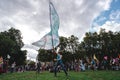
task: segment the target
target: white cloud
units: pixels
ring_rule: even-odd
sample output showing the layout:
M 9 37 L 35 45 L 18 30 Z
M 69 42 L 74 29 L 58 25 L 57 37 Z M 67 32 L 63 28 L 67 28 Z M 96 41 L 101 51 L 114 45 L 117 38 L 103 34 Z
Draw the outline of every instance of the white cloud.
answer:
M 120 10 L 115 10 L 117 11 L 112 11 L 110 15 L 110 20 L 119 21 L 120 21 Z
M 112 32 L 120 31 L 120 23 L 118 23 L 114 21 L 106 21 L 105 24 L 104 24 L 100 26 L 98 25 L 92 29 L 95 30 L 97 32 L 101 31 L 100 30 L 100 28 L 102 28 L 106 30 L 107 31 L 114 31 Z
M 109 10 L 110 6 L 112 0 L 100 0 L 97 5 L 101 6 L 104 10 Z
M 94 27 L 93 28 L 92 30 L 99 32 L 100 28 L 103 28 L 107 30 L 105 31 L 114 31 L 112 32 L 120 31 L 120 10 L 113 10 L 115 11 L 111 11 L 110 15 L 107 16 L 109 16 L 109 20 L 108 20 L 102 25 L 100 25 L 97 23 L 103 19 L 97 20 L 97 21 L 93 23 L 93 26 L 96 26 Z M 102 17 L 101 16 L 101 18 L 102 18 Z
M 28 59 L 36 61 L 37 53 L 38 55 L 37 51 L 29 49 L 27 49 L 28 53 L 27 55 L 27 59 Z
M 49 22 L 49 7 L 48 0 L 1 0 L 0 5 L 0 15 L 1 19 L 0 22 L 0 31 L 6 30 L 10 28 L 10 27 L 14 27 L 18 29 L 22 32 L 23 40 L 24 43 L 29 45 L 33 42 L 38 40 L 48 32 L 50 31 Z M 60 36 L 65 36 L 67 37 L 73 34 L 81 39 L 87 30 L 88 31 L 95 17 L 96 18 L 102 11 L 107 10 L 108 10 L 110 6 L 110 4 L 112 0 L 90 0 L 92 1 L 84 0 L 51 0 L 53 3 L 57 11 L 60 18 L 60 27 L 59 32 Z M 9 26 L 7 26 L 8 24 L 9 22 Z M 28 53 L 32 53 L 31 51 Z M 28 48 L 27 50 L 29 50 Z
M 120 31 L 120 23 L 116 23 L 115 21 L 107 21 L 103 26 L 102 24 L 101 28 L 105 28 L 108 32 L 110 30 L 114 32 L 116 31 Z

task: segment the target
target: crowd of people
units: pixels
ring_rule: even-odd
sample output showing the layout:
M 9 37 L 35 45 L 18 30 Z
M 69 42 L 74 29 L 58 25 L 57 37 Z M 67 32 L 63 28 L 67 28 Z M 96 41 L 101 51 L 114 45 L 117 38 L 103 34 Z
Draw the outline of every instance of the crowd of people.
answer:
M 77 59 L 79 60 L 75 59 L 74 61 L 64 63 L 64 65 L 67 71 L 74 71 L 78 72 L 79 71 L 94 70 L 94 71 L 97 70 L 120 70 L 120 58 L 118 57 L 112 58 L 112 56 L 109 60 L 107 56 L 106 56 L 102 58 L 104 59 L 100 61 L 93 58 L 89 59 L 84 58 L 82 59 Z M 45 63 L 44 62 L 40 62 L 37 64 L 33 66 L 27 65 L 25 70 L 34 70 L 39 69 L 37 70 L 42 72 L 43 71 L 47 71 L 54 72 L 55 67 L 56 63 L 57 62 L 52 61 L 51 62 Z M 60 69 L 61 71 L 62 69 L 61 65 L 58 65 L 57 68 L 59 69 L 57 69 L 60 73 Z
M 97 60 L 93 58 L 89 59 L 91 58 L 76 59 L 73 61 L 68 62 L 64 63 L 64 65 L 65 68 L 62 67 L 64 66 L 59 65 L 56 66 L 58 67 L 55 67 L 56 62 L 54 61 L 48 62 L 46 63 L 38 61 L 35 65 L 31 65 L 27 64 L 27 65 L 16 66 L 16 64 L 14 61 L 9 67 L 7 63 L 8 63 L 7 60 L 0 63 L 0 73 L 4 73 L 11 72 L 11 73 L 16 72 L 33 71 L 37 71 L 39 73 L 45 71 L 54 72 L 55 68 L 56 68 L 57 68 L 57 72 L 60 72 L 62 69 L 66 69 L 66 71 L 77 71 L 75 72 L 90 70 L 95 70 L 93 71 L 98 70 L 120 70 L 120 58 L 118 57 L 113 57 L 115 58 L 111 57 L 109 58 L 106 56 L 104 56 L 102 61 Z M 0 59 L 2 59 L 1 57 Z
M 102 58 L 104 59 L 100 61 L 98 60 L 93 58 L 89 59 L 88 58 L 86 59 L 87 58 L 83 59 L 85 58 L 81 59 L 76 59 L 73 61 L 64 63 L 64 65 L 67 71 L 74 71 L 78 72 L 79 71 L 94 70 L 94 71 L 97 70 L 117 70 L 115 71 L 120 70 L 120 58 L 118 57 L 113 57 L 115 58 L 111 57 L 109 58 L 106 56 Z M 54 72 L 55 67 L 55 63 L 53 61 L 48 64 L 41 65 L 41 71 L 46 70 L 51 71 L 49 72 Z M 58 70 L 59 72 L 62 68 L 61 65 L 58 65 Z
M 113 58 L 111 57 L 110 59 L 106 58 L 108 56 L 104 57 L 102 61 L 97 60 L 93 58 L 88 60 L 89 59 L 78 59 L 77 61 L 77 58 L 74 62 L 72 61 L 73 62 L 68 62 L 66 65 L 67 70 L 81 71 L 90 70 L 120 70 L 120 58 L 116 57 L 117 58 Z

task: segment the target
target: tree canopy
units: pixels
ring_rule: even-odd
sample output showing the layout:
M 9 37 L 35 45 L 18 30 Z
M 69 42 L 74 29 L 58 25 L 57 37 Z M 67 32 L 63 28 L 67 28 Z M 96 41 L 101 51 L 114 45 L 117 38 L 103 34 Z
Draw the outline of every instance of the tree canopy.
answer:
M 7 58 L 8 54 L 10 56 L 9 63 L 10 64 L 11 64 L 15 61 L 17 65 L 19 65 L 24 64 L 24 63 L 26 59 L 26 52 L 28 51 L 24 50 L 21 50 L 21 49 L 24 45 L 24 43 L 22 41 L 21 32 L 18 30 L 14 28 L 9 29 L 8 31 L 0 32 L 0 54 L 3 58 L 4 60 L 8 60 L 8 56 Z
M 94 54 L 96 55 L 99 60 L 103 59 L 103 56 L 113 57 L 117 57 L 120 52 L 120 32 L 105 31 L 105 29 L 101 29 L 99 33 L 95 32 L 94 33 L 90 32 L 86 32 L 85 37 L 84 36 L 83 41 L 79 42 L 79 41 L 78 37 L 77 37 L 73 35 L 69 36 L 71 37 L 67 37 L 69 38 L 61 36 L 60 39 L 60 47 L 62 51 L 63 56 L 63 60 L 65 61 L 69 61 L 82 58 L 88 57 L 92 58 Z M 53 55 L 55 58 L 55 56 L 52 52 L 52 51 L 47 52 L 46 50 L 41 50 L 43 51 L 42 53 L 40 49 L 38 52 L 39 52 L 38 59 L 44 61 L 48 61 L 53 60 Z

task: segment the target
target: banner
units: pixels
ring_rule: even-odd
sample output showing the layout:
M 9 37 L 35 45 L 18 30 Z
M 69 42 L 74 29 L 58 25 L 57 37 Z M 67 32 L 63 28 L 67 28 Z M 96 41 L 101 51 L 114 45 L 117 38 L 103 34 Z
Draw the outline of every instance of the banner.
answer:
M 59 25 L 59 17 L 52 3 L 53 2 L 49 2 L 50 18 L 50 23 L 51 31 L 40 39 L 39 41 L 32 43 L 34 45 L 41 48 L 42 49 L 46 49 L 47 50 L 52 49 L 58 45 L 59 43 L 59 37 L 58 33 Z

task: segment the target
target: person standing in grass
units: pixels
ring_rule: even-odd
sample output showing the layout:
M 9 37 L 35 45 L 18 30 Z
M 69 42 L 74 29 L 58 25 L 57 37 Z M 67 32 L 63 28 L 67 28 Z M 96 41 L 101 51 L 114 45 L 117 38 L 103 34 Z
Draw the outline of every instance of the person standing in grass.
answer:
M 59 53 L 59 47 L 56 52 L 57 56 L 57 58 L 53 60 L 57 61 L 55 66 L 55 70 L 54 73 L 56 78 L 57 74 L 57 68 L 60 64 L 62 68 L 66 75 L 67 77 L 68 74 L 65 67 L 64 66 L 63 62 L 62 61 L 62 56 L 60 51 Z
M 3 71 L 3 59 L 1 55 L 0 58 L 0 75 Z
M 11 73 L 13 73 L 15 69 L 16 63 L 17 62 L 13 62 L 13 64 L 11 66 Z
M 41 63 L 42 62 L 38 61 L 37 66 L 37 72 L 40 73 L 41 67 Z

